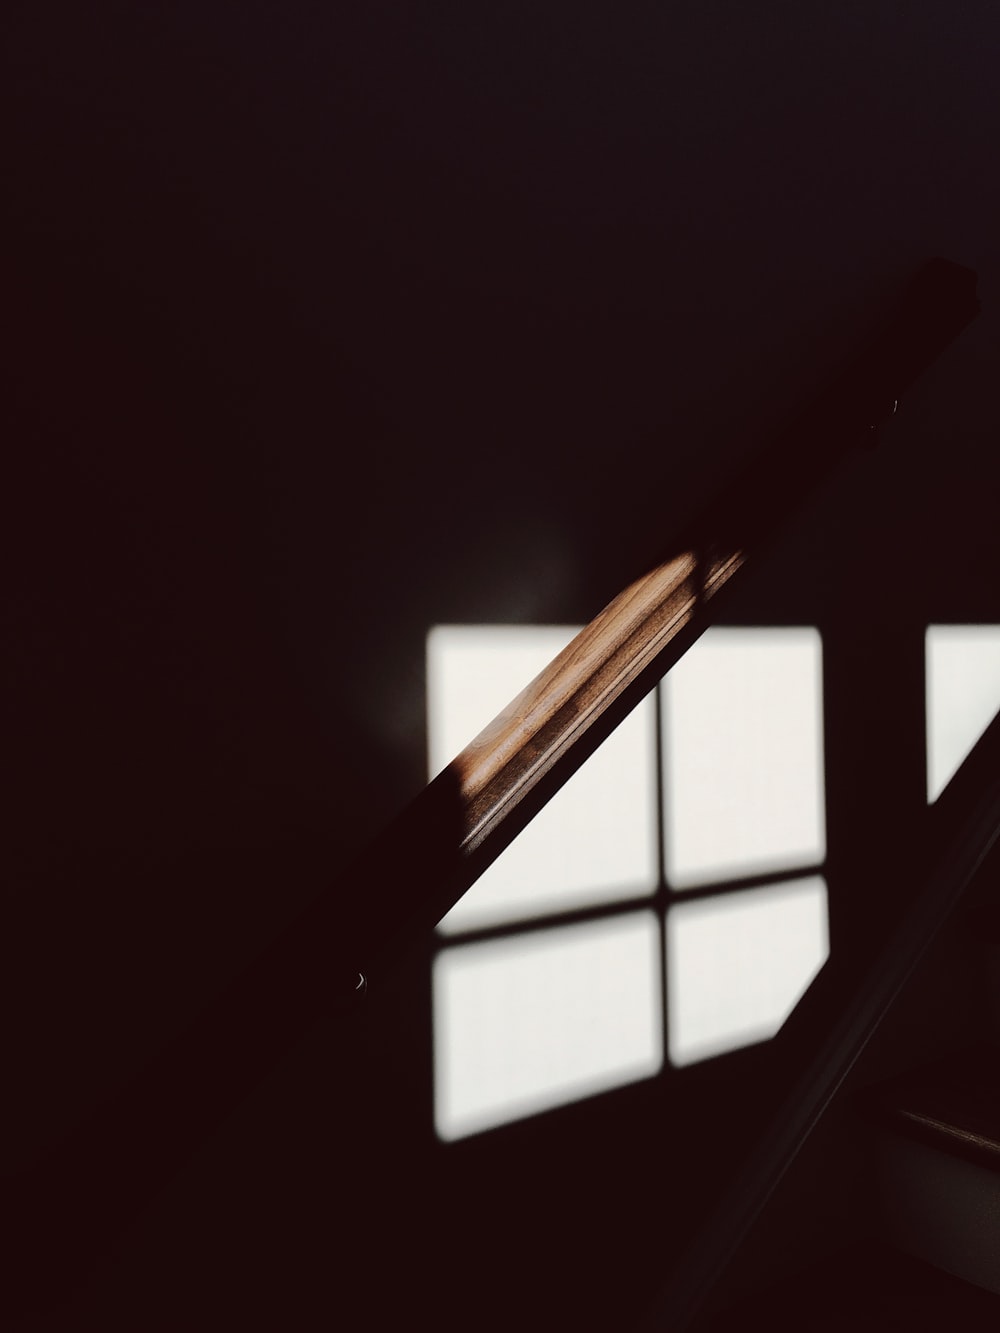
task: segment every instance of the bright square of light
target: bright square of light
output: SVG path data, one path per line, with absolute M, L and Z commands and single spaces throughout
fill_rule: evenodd
M 654 913 L 643 911 L 608 919 L 531 932 L 518 937 L 448 947 L 437 956 L 433 971 L 435 1122 L 440 1139 L 453 1140 L 657 1074 L 663 1064 L 663 1033 L 660 973 L 660 931 Z
M 650 894 L 657 883 L 655 707 L 650 697 L 635 709 L 486 871 L 438 926 L 449 933 Z M 427 657 L 429 769 L 436 776 L 576 635 L 576 628 L 543 626 L 438 626 L 428 636 Z
M 663 713 L 665 866 L 671 887 L 683 889 L 725 878 L 737 878 L 821 863 L 825 855 L 821 636 L 815 628 L 712 628 L 708 629 L 662 681 Z
M 1000 710 L 1000 626 L 988 624 L 934 625 L 927 627 L 926 639 L 927 800 L 934 803 Z
M 821 875 L 677 904 L 667 914 L 668 1053 L 672 1064 L 679 1067 L 769 1039 L 777 1033 L 829 956 L 827 889 Z

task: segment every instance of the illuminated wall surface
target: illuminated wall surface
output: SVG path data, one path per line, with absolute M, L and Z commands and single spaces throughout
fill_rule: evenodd
M 826 886 L 819 870 L 825 855 L 822 736 L 821 640 L 815 629 L 711 629 L 587 762 L 439 925 L 441 944 L 433 971 L 436 1127 L 441 1138 L 453 1139 L 658 1073 L 666 1059 L 680 1066 L 766 1039 L 777 1031 L 828 956 Z M 436 774 L 577 632 L 566 627 L 437 627 L 428 641 L 429 769 Z M 560 915 L 585 909 L 589 918 L 560 922 Z
M 828 957 L 821 640 L 815 628 L 711 628 L 440 923 L 433 977 L 436 1130 L 448 1141 L 656 1074 L 667 1061 L 677 1068 L 768 1039 L 778 1031 Z M 573 627 L 436 627 L 428 639 L 428 728 L 430 773 L 438 773 L 575 634 Z M 926 633 L 928 800 L 936 799 L 1000 706 L 1000 626 L 934 626 Z
M 1000 709 L 1000 625 L 932 625 L 927 628 L 925 643 L 927 755 L 927 799 L 931 804 L 938 798 L 961 764 Z

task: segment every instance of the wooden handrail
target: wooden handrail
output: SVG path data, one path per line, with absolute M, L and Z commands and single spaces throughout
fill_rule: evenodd
M 715 499 L 707 515 L 695 521 L 660 563 L 631 583 L 454 759 L 439 781 L 414 803 L 404 822 L 389 829 L 388 842 L 411 837 L 414 822 L 440 823 L 430 811 L 443 800 L 451 806 L 441 859 L 428 864 L 440 889 L 424 899 L 438 920 L 535 813 L 706 628 L 714 616 L 711 604 L 748 560 L 772 544 L 786 522 L 848 452 L 874 447 L 880 426 L 895 413 L 901 396 L 979 311 L 974 271 L 942 259 L 933 259 L 917 272 L 883 327 L 862 355 Z M 399 922 L 405 925 L 415 902 L 399 902 Z
M 725 559 L 715 559 L 705 571 L 695 551 L 684 551 L 625 588 L 452 762 L 464 819 L 463 848 L 470 853 L 480 847 L 536 781 L 550 771 L 597 717 L 625 693 L 708 600 L 726 584 L 743 563 L 743 552 L 734 551 Z

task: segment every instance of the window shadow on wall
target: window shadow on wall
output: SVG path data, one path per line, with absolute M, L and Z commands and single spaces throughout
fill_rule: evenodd
M 822 642 L 814 627 L 710 628 L 442 920 L 432 969 L 435 1128 L 446 1142 L 767 1040 L 777 1032 L 824 963 L 829 953 L 823 764 Z M 575 631 L 564 627 L 440 626 L 428 640 L 429 762 L 433 773 L 566 644 Z

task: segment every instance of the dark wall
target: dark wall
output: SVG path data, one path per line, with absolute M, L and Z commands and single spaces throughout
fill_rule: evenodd
M 742 618 L 820 622 L 834 631 L 846 680 L 879 683 L 866 705 L 891 754 L 917 704 L 897 687 L 891 648 L 930 618 L 995 619 L 997 184 L 990 157 L 998 129 L 991 71 L 997 24 L 990 7 L 734 5 L 544 7 L 211 4 L 14 5 L 5 20 L 7 425 L 6 801 L 9 1165 L 27 1162 L 149 1054 L 306 903 L 424 781 L 423 641 L 435 622 L 584 621 L 655 556 L 732 468 L 842 365 L 917 266 L 936 253 L 977 269 L 984 314 L 915 389 L 881 451 L 850 466 L 786 549 L 748 582 Z M 544 1129 L 516 1130 L 499 1149 L 462 1148 L 447 1163 L 429 1142 L 426 982 L 419 962 L 375 996 L 363 1031 L 323 1030 L 147 1219 L 93 1301 L 104 1323 L 172 1327 L 199 1291 L 216 1327 L 235 1309 L 307 1312 L 407 1306 L 482 1327 L 455 1298 L 491 1301 L 440 1252 L 523 1202 L 536 1220 L 503 1262 L 466 1271 L 500 1275 L 508 1314 L 537 1268 L 536 1314 L 570 1291 L 581 1252 L 568 1241 L 550 1267 L 540 1239 L 597 1209 L 585 1230 L 599 1256 L 612 1204 L 636 1206 L 655 1138 L 630 1141 L 631 1184 L 606 1156 L 600 1189 L 574 1174 L 575 1150 L 603 1154 L 635 1108 L 627 1095 L 575 1121 L 554 1158 Z M 839 809 L 874 824 L 845 739 Z M 649 1280 L 660 1252 L 655 1232 L 618 1244 Z M 437 1196 L 466 1211 L 458 1235 L 425 1231 Z M 368 1272 L 365 1240 L 338 1251 L 360 1218 L 387 1242 Z M 593 1309 L 614 1310 L 617 1278 L 596 1281 Z

